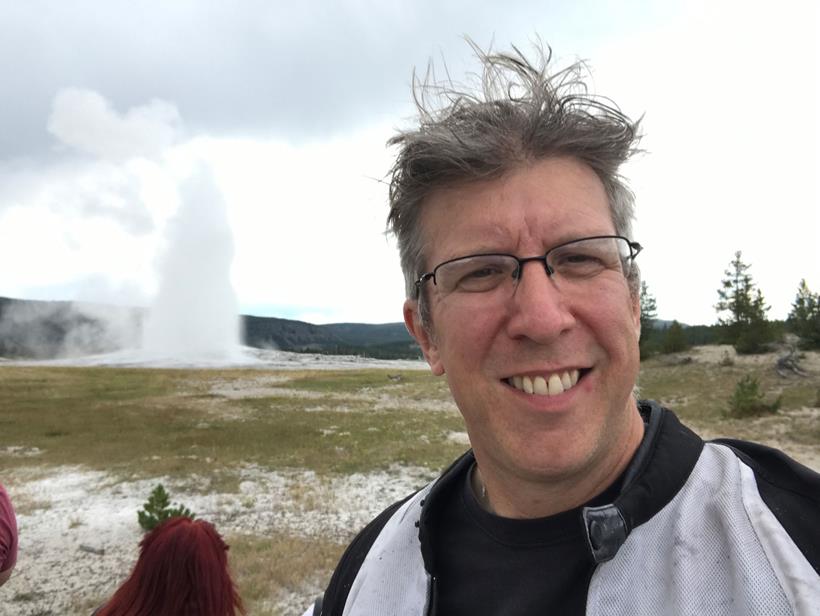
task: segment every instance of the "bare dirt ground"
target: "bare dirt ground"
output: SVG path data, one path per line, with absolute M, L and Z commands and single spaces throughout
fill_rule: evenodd
M 755 366 L 765 366 L 774 365 L 776 358 L 784 354 L 784 349 L 777 352 L 752 355 L 738 355 L 731 345 L 710 345 L 694 347 L 682 354 L 692 357 L 694 361 L 705 363 L 717 364 L 728 359 L 738 365 Z M 809 372 L 820 375 L 820 352 L 801 352 L 800 365 Z

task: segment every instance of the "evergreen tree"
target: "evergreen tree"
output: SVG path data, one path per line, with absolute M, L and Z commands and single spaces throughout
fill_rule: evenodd
M 747 374 L 737 383 L 732 396 L 729 402 L 728 415 L 731 417 L 747 417 L 757 415 L 775 413 L 780 406 L 782 398 L 778 397 L 773 403 L 766 403 L 764 399 L 764 395 L 760 390 L 760 384 L 757 378 L 751 374 Z
M 640 356 L 642 359 L 650 356 L 653 350 L 650 344 L 650 340 L 654 341 L 656 334 L 654 327 L 654 323 L 657 317 L 657 305 L 654 296 L 650 293 L 646 282 L 642 281 L 640 291 L 640 308 L 641 312 L 640 317 L 641 331 L 639 344 L 640 348 Z
M 141 527 L 146 531 L 150 531 L 162 522 L 172 517 L 181 516 L 188 517 L 192 519 L 196 517 L 186 506 L 176 503 L 171 507 L 170 497 L 162 484 L 158 484 L 151 493 L 147 502 L 143 505 L 143 509 L 138 511 L 138 521 Z
M 718 321 L 724 332 L 724 341 L 733 345 L 738 353 L 757 353 L 763 351 L 766 345 L 773 337 L 771 328 L 766 316 L 768 309 L 761 291 L 756 286 L 748 272 L 751 266 L 743 262 L 741 251 L 737 251 L 727 270 L 721 287 L 718 291 L 719 300 L 715 307 L 718 313 Z M 728 316 L 720 316 L 726 312 Z
M 662 345 L 662 349 L 663 353 L 673 353 L 687 350 L 689 347 L 683 327 L 677 320 L 674 320 L 665 333 Z
M 820 294 L 812 293 L 804 278 L 800 283 L 796 297 L 792 305 L 792 309 L 788 317 L 788 328 L 801 339 L 800 346 L 807 349 L 820 349 Z

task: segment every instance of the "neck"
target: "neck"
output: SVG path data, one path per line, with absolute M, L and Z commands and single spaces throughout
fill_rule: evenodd
M 487 489 L 477 464 L 475 464 L 470 471 L 470 482 L 473 493 L 481 507 L 486 511 L 493 513 L 495 512 L 488 495 Z
M 624 472 L 643 438 L 644 428 L 642 421 L 636 410 L 636 421 L 631 424 L 623 442 L 625 446 L 607 457 L 590 463 L 588 468 L 564 476 L 526 477 L 497 470 L 490 464 L 483 464 L 476 452 L 477 462 L 470 479 L 475 496 L 482 507 L 487 511 L 503 517 L 521 519 L 546 517 L 581 506 L 605 490 Z

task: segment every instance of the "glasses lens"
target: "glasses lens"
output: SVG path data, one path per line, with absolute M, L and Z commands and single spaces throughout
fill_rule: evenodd
M 590 238 L 575 241 L 555 248 L 547 253 L 547 262 L 551 269 L 561 278 L 572 280 L 580 280 L 595 276 L 606 270 L 615 270 L 628 274 L 630 248 L 626 240 L 622 238 Z
M 437 268 L 435 273 L 436 283 L 442 293 L 448 294 L 456 291 L 470 293 L 487 292 L 496 288 L 506 281 L 511 281 L 518 266 L 516 259 L 508 255 L 478 255 L 457 259 L 441 265 Z

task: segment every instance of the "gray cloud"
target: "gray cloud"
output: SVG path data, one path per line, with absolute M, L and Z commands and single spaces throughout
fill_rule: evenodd
M 408 86 L 411 68 L 450 48 L 458 49 L 449 58 L 463 58 L 468 54 L 459 36 L 469 34 L 481 42 L 489 42 L 493 34 L 506 46 L 505 27 L 512 22 L 534 24 L 525 30 L 535 32 L 534 17 L 543 12 L 543 3 L 526 0 L 499 9 L 496 3 L 458 1 L 441 3 L 428 0 L 406 4 L 366 0 L 283 2 L 248 0 L 232 3 L 150 0 L 143 2 L 80 0 L 69 2 L 0 0 L 0 72 L 3 76 L 3 112 L 0 116 L 0 158 L 41 153 L 52 144 L 44 125 L 55 93 L 65 88 L 92 89 L 111 101 L 115 109 L 127 109 L 157 98 L 174 103 L 193 132 L 270 135 L 299 140 L 324 136 L 379 117 L 402 115 L 409 109 Z

